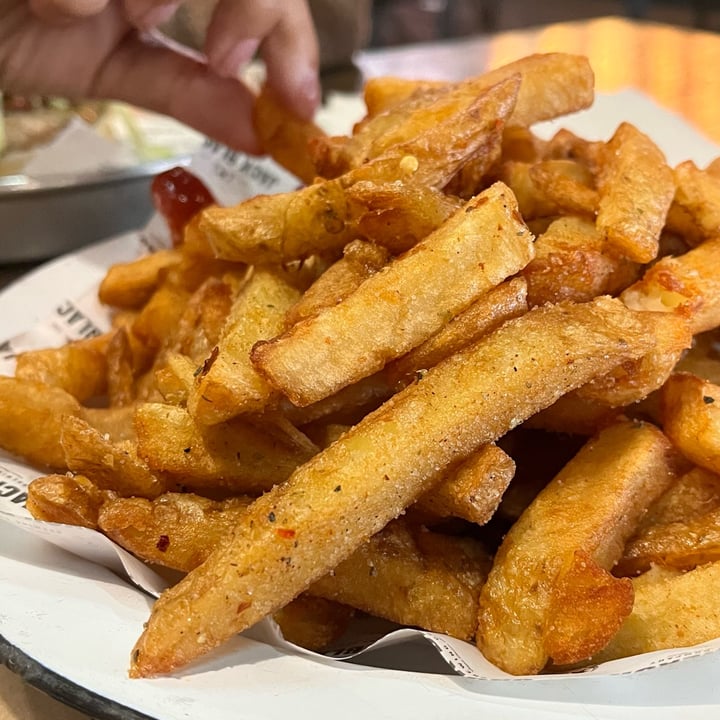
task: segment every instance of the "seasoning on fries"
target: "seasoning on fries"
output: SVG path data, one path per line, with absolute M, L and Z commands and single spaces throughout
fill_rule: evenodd
M 29 485 L 28 508 L 37 519 L 93 527 L 142 559 L 185 574 L 159 598 L 131 654 L 130 675 L 144 677 L 176 671 L 264 618 L 272 616 L 291 640 L 318 650 L 336 641 L 360 612 L 472 642 L 499 668 L 520 676 L 718 638 L 720 474 L 720 363 L 714 333 L 720 324 L 720 190 L 717 160 L 705 170 L 687 162 L 673 169 L 644 130 L 624 122 L 605 143 L 561 131 L 546 141 L 533 134 L 532 124 L 586 108 L 593 100 L 593 74 L 585 58 L 559 54 L 534 55 L 457 84 L 375 78 L 366 87 L 367 114 L 348 137 L 327 137 L 314 125 L 286 119 L 268 91 L 260 93 L 255 119 L 265 151 L 306 183 L 296 191 L 198 211 L 172 248 L 111 268 L 99 288 L 100 299 L 114 309 L 112 330 L 100 338 L 21 355 L 14 378 L 0 378 L 0 446 L 49 473 Z M 575 454 L 554 477 L 543 469 L 542 441 L 569 444 Z

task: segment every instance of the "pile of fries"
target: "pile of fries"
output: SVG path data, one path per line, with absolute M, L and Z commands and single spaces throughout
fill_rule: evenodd
M 373 79 L 365 87 L 367 114 L 349 137 L 327 137 L 314 126 L 286 118 L 264 91 L 258 99 L 257 126 L 269 153 L 308 183 L 296 191 L 203 210 L 188 223 L 181 244 L 108 270 L 99 298 L 114 309 L 114 329 L 100 337 L 18 356 L 15 377 L 0 377 L 0 446 L 51 472 L 30 484 L 28 507 L 35 518 L 95 528 L 140 558 L 185 573 L 158 601 L 131 655 L 131 676 L 151 676 L 179 669 L 265 617 L 273 615 L 290 640 L 323 649 L 344 634 L 354 614 L 364 613 L 474 642 L 491 662 L 515 675 L 574 667 L 658 649 L 691 645 L 720 636 L 720 392 L 720 363 L 712 332 L 720 323 L 720 161 L 702 170 L 689 161 L 671 169 L 654 143 L 636 127 L 623 123 L 607 142 L 588 141 L 562 129 L 549 141 L 532 134 L 533 124 L 585 108 L 593 102 L 593 73 L 582 56 L 535 55 L 460 83 Z

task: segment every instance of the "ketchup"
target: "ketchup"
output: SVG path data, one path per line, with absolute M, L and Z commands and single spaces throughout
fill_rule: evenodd
M 153 180 L 151 186 L 151 194 L 153 203 L 157 211 L 165 218 L 171 233 L 173 245 L 177 247 L 182 244 L 184 227 L 199 211 L 216 202 L 212 194 L 199 179 L 183 167 L 176 167 L 165 172 L 158 174 Z

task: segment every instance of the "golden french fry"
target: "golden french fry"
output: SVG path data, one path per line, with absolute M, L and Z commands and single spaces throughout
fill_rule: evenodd
M 130 405 L 135 401 L 136 390 L 134 382 L 135 378 L 135 360 L 129 338 L 129 334 L 125 328 L 120 328 L 114 332 L 111 340 L 107 348 L 106 358 L 107 372 L 107 395 L 109 407 L 118 407 Z
M 461 205 L 461 200 L 435 188 L 402 181 L 386 182 L 381 184 L 369 181 L 359 181 L 349 187 L 346 192 L 349 201 L 363 208 L 356 222 L 357 234 L 370 240 L 381 239 L 382 245 L 394 254 L 405 252 L 444 223 Z
M 535 243 L 535 256 L 521 273 L 527 282 L 528 302 L 530 306 L 566 300 L 582 302 L 602 294 L 615 294 L 637 280 L 640 267 L 635 263 L 608 254 L 604 240 L 591 220 L 575 216 L 565 216 L 552 221 L 545 232 L 538 236 Z
M 627 545 L 615 572 L 624 575 L 635 575 L 646 571 L 655 565 L 683 570 L 688 570 L 703 564 L 720 560 L 720 508 L 715 508 L 692 520 L 652 525 L 634 537 Z
M 132 653 L 130 674 L 134 677 L 163 673 L 186 664 L 288 602 L 312 582 L 328 572 L 440 480 L 444 468 L 470 454 L 570 390 L 627 359 L 645 352 L 651 342 L 638 315 L 626 310 L 619 301 L 602 298 L 586 305 L 539 308 L 507 323 L 477 344 L 457 353 L 433 369 L 420 382 L 406 388 L 293 473 L 291 478 L 258 498 L 238 522 L 232 537 L 176 586 L 165 592 L 155 605 L 149 623 Z
M 400 180 L 420 186 L 442 188 L 478 147 L 499 138 L 503 120 L 513 107 L 519 83 L 516 76 L 490 88 L 463 110 L 430 127 L 427 132 L 391 149 L 386 153 L 356 168 L 334 180 L 319 182 L 295 192 L 252 198 L 232 208 L 209 208 L 202 212 L 199 226 L 220 258 L 255 263 L 281 263 L 321 252 L 336 252 L 357 237 L 357 221 L 367 211 L 347 197 L 346 190 L 359 181 L 371 181 L 379 184 Z M 383 238 L 375 235 L 372 239 L 383 245 Z M 396 228 L 391 226 L 393 241 Z
M 418 114 L 423 122 L 435 122 L 437 110 L 433 103 L 424 114 L 422 104 L 425 98 L 442 105 L 459 96 L 476 94 L 517 74 L 522 78 L 516 105 L 506 123 L 510 126 L 526 126 L 591 106 L 594 96 L 594 76 L 586 57 L 561 53 L 548 53 L 529 56 L 490 71 L 462 83 L 441 85 L 436 83 L 405 81 L 395 79 L 375 80 L 366 93 L 366 100 L 371 120 L 365 122 L 342 149 L 344 163 L 336 161 L 332 168 L 336 171 L 356 166 L 372 155 L 374 147 L 382 147 L 392 141 L 417 134 Z
M 158 288 L 167 270 L 178 265 L 181 260 L 181 253 L 176 249 L 160 249 L 129 262 L 114 265 L 109 268 L 98 289 L 98 296 L 101 302 L 117 308 L 135 309 L 143 306 Z
M 364 240 L 355 240 L 344 248 L 342 257 L 325 270 L 292 307 L 286 312 L 285 321 L 288 327 L 303 319 L 318 314 L 322 309 L 337 304 L 355 290 L 366 278 L 380 270 L 390 260 L 390 255 L 386 248 Z
M 275 396 L 275 391 L 257 371 L 250 360 L 250 350 L 256 342 L 274 337 L 283 330 L 286 311 L 299 300 L 300 294 L 280 272 L 256 267 L 252 274 L 240 291 L 232 306 L 217 345 L 196 376 L 188 397 L 188 409 L 195 420 L 204 425 L 216 424 L 245 413 L 262 411 Z
M 676 373 L 669 378 L 662 389 L 662 424 L 665 432 L 689 461 L 716 473 L 720 473 L 720 387 L 688 373 Z
M 64 453 L 60 441 L 62 423 L 65 416 L 84 417 L 84 410 L 74 397 L 62 389 L 35 382 L 10 377 L 0 376 L 0 448 L 8 452 L 24 458 L 33 465 L 60 470 L 67 469 Z
M 101 490 L 84 475 L 71 475 L 66 473 L 61 475 L 51 475 L 38 478 L 32 481 L 28 487 L 27 510 L 38 520 L 86 527 L 96 529 L 99 511 L 103 504 L 114 497 L 113 492 Z
M 342 302 L 294 326 L 278 338 L 255 346 L 252 352 L 253 363 L 260 372 L 295 404 L 303 406 L 329 396 L 346 386 L 381 369 L 388 362 L 415 347 L 440 329 L 445 322 L 466 308 L 482 294 L 526 265 L 532 256 L 532 236 L 519 218 L 512 194 L 503 184 L 497 183 L 465 205 L 444 225 L 410 251 L 367 280 Z
M 443 81 L 421 80 L 416 80 L 390 76 L 379 76 L 381 77 L 368 78 L 363 87 L 363 97 L 367 110 L 368 119 L 387 111 L 405 101 L 413 94 L 424 95 L 431 91 L 442 91 L 449 84 Z
M 627 580 L 612 579 L 608 572 L 619 558 L 625 541 L 632 534 L 647 505 L 662 494 L 676 476 L 674 451 L 669 441 L 652 425 L 623 421 L 604 430 L 575 456 L 538 496 L 508 532 L 496 556 L 489 578 L 481 593 L 478 646 L 489 660 L 513 675 L 539 673 L 552 658 L 561 664 L 584 660 L 604 647 L 632 608 L 632 590 Z M 586 611 L 595 584 L 604 600 L 597 606 L 595 615 Z
M 568 564 L 558 577 L 551 591 L 547 611 L 547 623 L 543 638 L 544 650 L 556 665 L 570 664 L 588 657 L 607 642 L 615 633 L 622 622 L 631 612 L 633 604 L 632 586 L 629 582 L 618 579 L 599 566 L 591 554 L 582 550 L 576 550 Z
M 319 139 L 313 143 L 314 158 L 319 174 L 328 178 L 338 177 L 395 148 L 412 144 L 417 145 L 416 138 L 423 138 L 428 147 L 440 149 L 439 141 L 442 134 L 447 139 L 453 130 L 444 129 L 453 120 L 463 115 L 485 93 L 498 84 L 512 82 L 515 86 L 511 105 L 506 112 L 497 114 L 501 125 L 513 109 L 520 84 L 520 76 L 512 71 L 488 80 L 486 76 L 473 77 L 465 81 L 440 86 L 413 94 L 386 112 L 362 122 L 351 135 L 340 146 L 336 141 L 326 145 Z M 501 139 L 500 134 L 495 133 L 495 138 L 499 150 Z
M 36 350 L 20 353 L 16 359 L 15 377 L 19 379 L 42 384 L 64 390 L 81 402 L 104 395 L 107 387 L 107 368 L 106 354 L 112 333 L 98 336 L 69 343 L 61 347 Z
M 213 426 L 199 426 L 184 408 L 156 403 L 147 403 L 137 406 L 135 419 L 138 441 L 138 454 L 155 472 L 175 475 L 190 489 L 221 488 L 240 493 L 252 493 L 265 491 L 286 479 L 296 467 L 308 459 L 308 452 L 280 441 L 243 421 L 235 420 Z
M 590 436 L 594 434 L 617 419 L 623 412 L 622 408 L 613 408 L 604 403 L 593 401 L 573 391 L 560 398 L 550 407 L 534 415 L 525 422 L 525 428 L 536 429 L 575 435 Z
M 511 188 L 516 198 L 521 215 L 526 222 L 539 218 L 551 217 L 557 215 L 558 207 L 543 193 L 541 188 L 534 183 L 530 175 L 532 163 L 514 160 L 506 160 L 501 165 L 498 172 L 499 180 Z
M 207 357 L 212 349 L 218 342 L 237 293 L 241 290 L 247 278 L 247 272 L 243 269 L 236 273 L 224 273 L 222 278 L 210 277 L 191 295 L 184 309 L 171 343 L 165 342 L 164 347 L 167 351 L 186 355 L 194 359 L 198 364 Z
M 667 165 L 663 154 L 649 138 L 628 123 L 622 123 L 604 149 L 602 166 L 598 177 L 599 203 L 596 223 L 598 229 L 606 239 L 610 249 L 630 260 L 643 263 L 653 260 L 658 254 L 660 234 L 676 189 L 672 172 Z
M 479 525 L 483 525 L 488 522 L 495 512 L 503 495 L 514 475 L 515 465 L 512 458 L 494 444 L 488 444 L 469 458 L 459 467 L 453 471 L 434 488 L 419 499 L 415 507 L 441 517 L 458 517 Z
M 383 373 L 376 373 L 342 389 L 335 394 L 304 407 L 298 407 L 285 398 L 281 398 L 278 406 L 281 411 L 292 423 L 298 427 L 321 421 L 353 424 L 376 408 L 393 394 L 393 387 Z
M 277 102 L 271 90 L 265 84 L 255 99 L 253 110 L 253 125 L 265 153 L 269 155 L 279 164 L 295 175 L 305 184 L 310 184 L 316 176 L 315 166 L 309 153 L 308 146 L 311 141 L 325 136 L 324 132 L 311 121 L 304 121 L 288 115 L 287 110 Z
M 561 128 L 553 137 L 542 146 L 541 156 L 546 159 L 560 159 L 580 161 L 595 177 L 602 163 L 602 158 L 604 143 L 597 141 L 591 141 L 576 135 L 567 129 Z
M 114 442 L 135 441 L 136 435 L 133 422 L 135 409 L 132 405 L 117 407 L 105 407 L 97 408 L 89 407 L 84 409 L 83 418 L 102 435 L 106 435 Z
M 480 543 L 474 540 L 441 535 L 422 528 L 416 530 L 401 521 L 395 521 L 371 538 L 330 573 L 311 585 L 307 592 L 348 605 L 385 619 L 466 640 L 474 638 L 477 621 L 477 599 L 490 565 L 490 558 Z
M 530 178 L 535 185 L 540 188 L 544 196 L 558 208 L 562 213 L 577 214 L 593 217 L 596 211 L 598 203 L 598 194 L 594 187 L 594 179 L 589 169 L 584 165 L 574 160 L 556 159 L 551 159 L 532 164 L 529 170 Z
M 384 373 L 391 385 L 406 384 L 415 379 L 417 373 L 421 373 L 436 365 L 442 360 L 497 328 L 506 321 L 524 314 L 528 308 L 526 300 L 526 283 L 523 278 L 517 277 L 500 284 L 479 297 L 475 302 L 445 325 L 434 335 L 401 357 L 385 366 Z
M 164 282 L 157 289 L 149 300 L 143 307 L 132 324 L 132 333 L 138 337 L 147 348 L 155 351 L 168 341 L 176 332 L 185 307 L 191 295 L 190 291 L 173 282 Z
M 307 595 L 302 595 L 274 613 L 273 618 L 280 628 L 285 639 L 301 647 L 318 652 L 322 652 L 341 638 L 349 626 L 356 612 L 348 606 L 321 598 Z
M 85 420 L 67 415 L 62 421 L 60 439 L 65 458 L 66 467 L 73 472 L 87 476 L 96 485 L 101 489 L 112 490 L 121 496 L 136 496 L 154 498 L 166 490 L 166 483 L 159 477 L 137 456 L 134 444 L 126 442 L 113 442 L 107 435 L 103 435 L 92 427 Z
M 683 475 L 654 503 L 650 506 L 639 527 L 639 533 L 655 525 L 671 523 L 688 522 L 700 517 L 705 513 L 720 507 L 720 475 L 711 472 L 699 467 L 694 467 Z
M 508 122 L 509 126 L 526 126 L 589 107 L 594 98 L 594 76 L 586 57 L 561 53 L 548 53 L 531 55 L 485 73 L 481 78 L 487 87 L 515 74 L 521 74 L 522 82 L 516 106 Z M 443 84 L 430 81 L 417 81 L 387 77 L 370 79 L 365 84 L 365 101 L 371 117 L 390 111 L 405 100 L 419 94 L 436 92 L 443 88 Z
M 698 644 L 720 636 L 720 608 L 718 602 L 720 595 L 707 591 L 720 583 L 720 562 L 714 562 L 684 573 L 664 572 L 659 568 L 633 580 L 634 594 L 633 610 L 606 648 L 590 660 L 596 663 L 662 649 L 686 647 Z
M 187 572 L 201 564 L 217 544 L 229 533 L 239 517 L 253 500 L 248 496 L 239 496 L 220 501 L 215 501 L 190 493 L 179 493 L 167 492 L 151 500 L 137 497 L 116 499 L 105 502 L 99 510 L 97 524 L 101 531 L 114 541 L 143 560 L 181 571 Z
M 682 353 L 691 345 L 692 337 L 686 321 L 682 317 L 665 313 L 649 313 L 647 319 L 653 327 L 652 333 L 655 339 L 655 344 L 652 350 L 644 356 L 614 369 L 607 375 L 595 379 L 575 392 L 580 398 L 614 407 L 623 407 L 638 402 L 662 386 L 673 371 Z
M 720 259 L 720 237 L 705 242 L 677 257 L 665 257 L 650 267 L 641 279 L 626 289 L 621 295 L 621 299 L 632 309 L 666 312 L 674 312 L 686 318 L 692 333 L 699 333 L 720 326 L 720 278 L 715 270 Z
M 720 177 L 715 176 L 711 172 L 698 169 L 693 161 L 687 161 L 678 165 L 674 170 L 676 189 L 674 200 L 674 205 L 680 208 L 690 224 L 686 231 L 686 239 L 692 244 L 697 244 L 702 241 L 720 235 Z

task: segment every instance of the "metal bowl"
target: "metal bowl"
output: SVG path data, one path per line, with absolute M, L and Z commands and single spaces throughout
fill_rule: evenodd
M 38 261 L 59 255 L 105 238 L 142 227 L 151 217 L 153 209 L 149 187 L 155 175 L 178 165 L 186 165 L 189 161 L 188 156 L 167 160 L 157 161 L 128 168 L 78 175 L 58 175 L 49 180 L 37 180 L 24 175 L 0 176 L 0 263 L 8 263 Z

